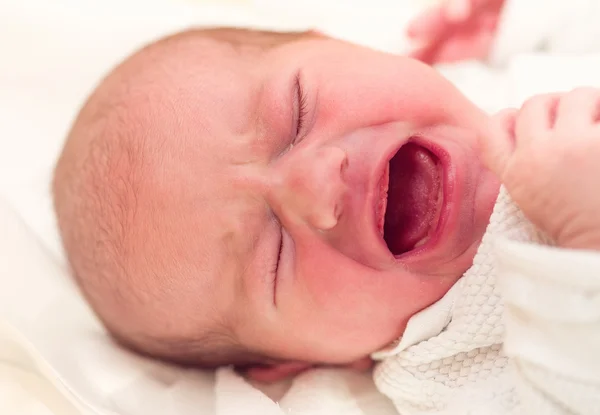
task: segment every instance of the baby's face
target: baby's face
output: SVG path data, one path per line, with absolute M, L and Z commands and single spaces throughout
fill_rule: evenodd
M 169 98 L 155 97 L 160 108 L 152 122 L 167 142 L 155 156 L 159 166 L 144 195 L 148 208 L 140 207 L 138 219 L 152 230 L 140 231 L 139 243 L 158 258 L 156 265 L 171 264 L 173 278 L 161 282 L 161 302 L 167 309 L 168 323 L 152 322 L 154 329 L 193 341 L 195 330 L 207 325 L 251 349 L 280 359 L 343 364 L 365 356 L 399 337 L 410 317 L 442 297 L 469 266 L 486 226 L 499 185 L 477 158 L 476 140 L 488 118 L 434 70 L 406 58 L 384 54 L 326 38 L 308 36 L 281 43 L 259 54 L 206 41 L 202 59 L 181 52 L 181 70 L 165 76 L 178 92 Z M 160 220 L 143 222 L 145 215 L 158 215 Z

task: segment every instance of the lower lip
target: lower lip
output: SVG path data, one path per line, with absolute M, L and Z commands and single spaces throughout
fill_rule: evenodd
M 438 146 L 428 142 L 417 136 L 418 137 L 412 137 L 409 141 L 417 144 L 429 151 L 437 157 L 441 166 L 441 170 L 440 174 L 442 182 L 441 196 L 442 198 L 441 205 L 434 231 L 429 233 L 429 239 L 421 245 L 399 255 L 393 255 L 397 259 L 404 259 L 410 256 L 418 255 L 431 249 L 438 244 L 444 233 L 452 213 L 453 201 L 452 195 L 454 186 L 453 181 L 452 167 L 449 154 L 445 150 Z M 381 235 L 381 239 L 387 250 L 387 245 Z

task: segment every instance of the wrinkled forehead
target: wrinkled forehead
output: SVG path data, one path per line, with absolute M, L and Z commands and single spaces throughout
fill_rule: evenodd
M 263 90 L 266 77 L 264 59 L 272 47 L 303 37 L 298 34 L 280 34 L 223 29 L 217 30 L 207 38 L 193 39 L 173 49 L 170 63 L 158 69 L 168 73 L 153 79 L 155 83 L 162 82 L 165 93 L 149 93 L 155 100 L 151 123 L 156 125 L 167 144 L 162 150 L 154 152 L 157 161 L 153 180 L 148 182 L 148 190 L 159 203 L 163 199 L 173 209 L 164 211 L 166 222 L 177 226 L 164 229 L 175 239 L 187 234 L 186 241 L 195 240 L 193 249 L 207 274 L 221 275 L 241 272 L 245 264 L 239 263 L 253 246 L 258 224 L 262 216 L 261 203 L 247 193 L 242 180 L 255 152 L 256 138 L 260 136 Z

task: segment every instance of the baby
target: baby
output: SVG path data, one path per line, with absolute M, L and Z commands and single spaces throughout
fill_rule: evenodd
M 54 188 L 59 225 L 72 270 L 88 301 L 113 335 L 123 343 L 143 353 L 187 364 L 214 366 L 232 363 L 247 366 L 250 374 L 271 379 L 294 373 L 316 363 L 344 365 L 363 362 L 368 355 L 399 336 L 411 315 L 440 299 L 469 266 L 485 229 L 498 191 L 499 181 L 478 161 L 477 136 L 487 125 L 488 117 L 431 68 L 411 59 L 384 54 L 313 34 L 280 34 L 224 29 L 182 33 L 151 45 L 117 68 L 96 90 L 76 121 L 57 166 Z
M 564 249 L 600 250 L 600 202 L 596 193 L 600 142 L 597 112 L 600 92 L 579 89 L 569 94 L 534 98 L 518 112 L 506 112 L 492 120 L 431 67 L 408 58 L 384 54 L 312 33 L 284 34 L 228 29 L 183 32 L 148 46 L 113 71 L 97 88 L 78 116 L 59 160 L 54 181 L 55 205 L 63 243 L 76 280 L 96 313 L 116 340 L 141 353 L 182 364 L 211 367 L 233 363 L 257 380 L 274 381 L 317 365 L 369 367 L 371 355 L 401 336 L 410 318 L 442 298 L 470 266 L 485 231 L 502 182 L 528 217 Z

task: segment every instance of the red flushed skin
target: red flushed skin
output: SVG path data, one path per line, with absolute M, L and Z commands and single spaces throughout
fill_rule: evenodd
M 155 284 L 145 279 L 143 285 L 157 298 L 143 310 L 131 309 L 114 317 L 126 315 L 153 337 L 194 338 L 199 327 L 227 327 L 227 336 L 245 348 L 284 361 L 344 364 L 364 357 L 401 336 L 408 319 L 443 296 L 470 266 L 491 214 L 500 184 L 478 159 L 477 141 L 489 118 L 435 70 L 415 60 L 379 52 L 324 37 L 300 37 L 251 56 L 217 42 L 203 41 L 182 43 L 174 51 L 170 64 L 134 66 L 132 82 L 146 81 L 153 87 L 136 102 L 135 125 L 150 125 L 143 133 L 145 143 L 160 143 L 160 150 L 148 152 L 143 160 L 149 167 L 137 192 L 138 202 L 130 233 L 134 257 L 129 264 L 146 264 L 152 259 L 152 276 L 174 276 Z M 381 233 L 383 178 L 393 156 L 410 140 L 435 155 L 443 189 L 436 229 L 425 244 L 395 257 L 388 249 Z M 298 107 L 304 108 L 304 124 L 296 136 Z M 300 80 L 305 105 L 299 106 L 296 84 Z

